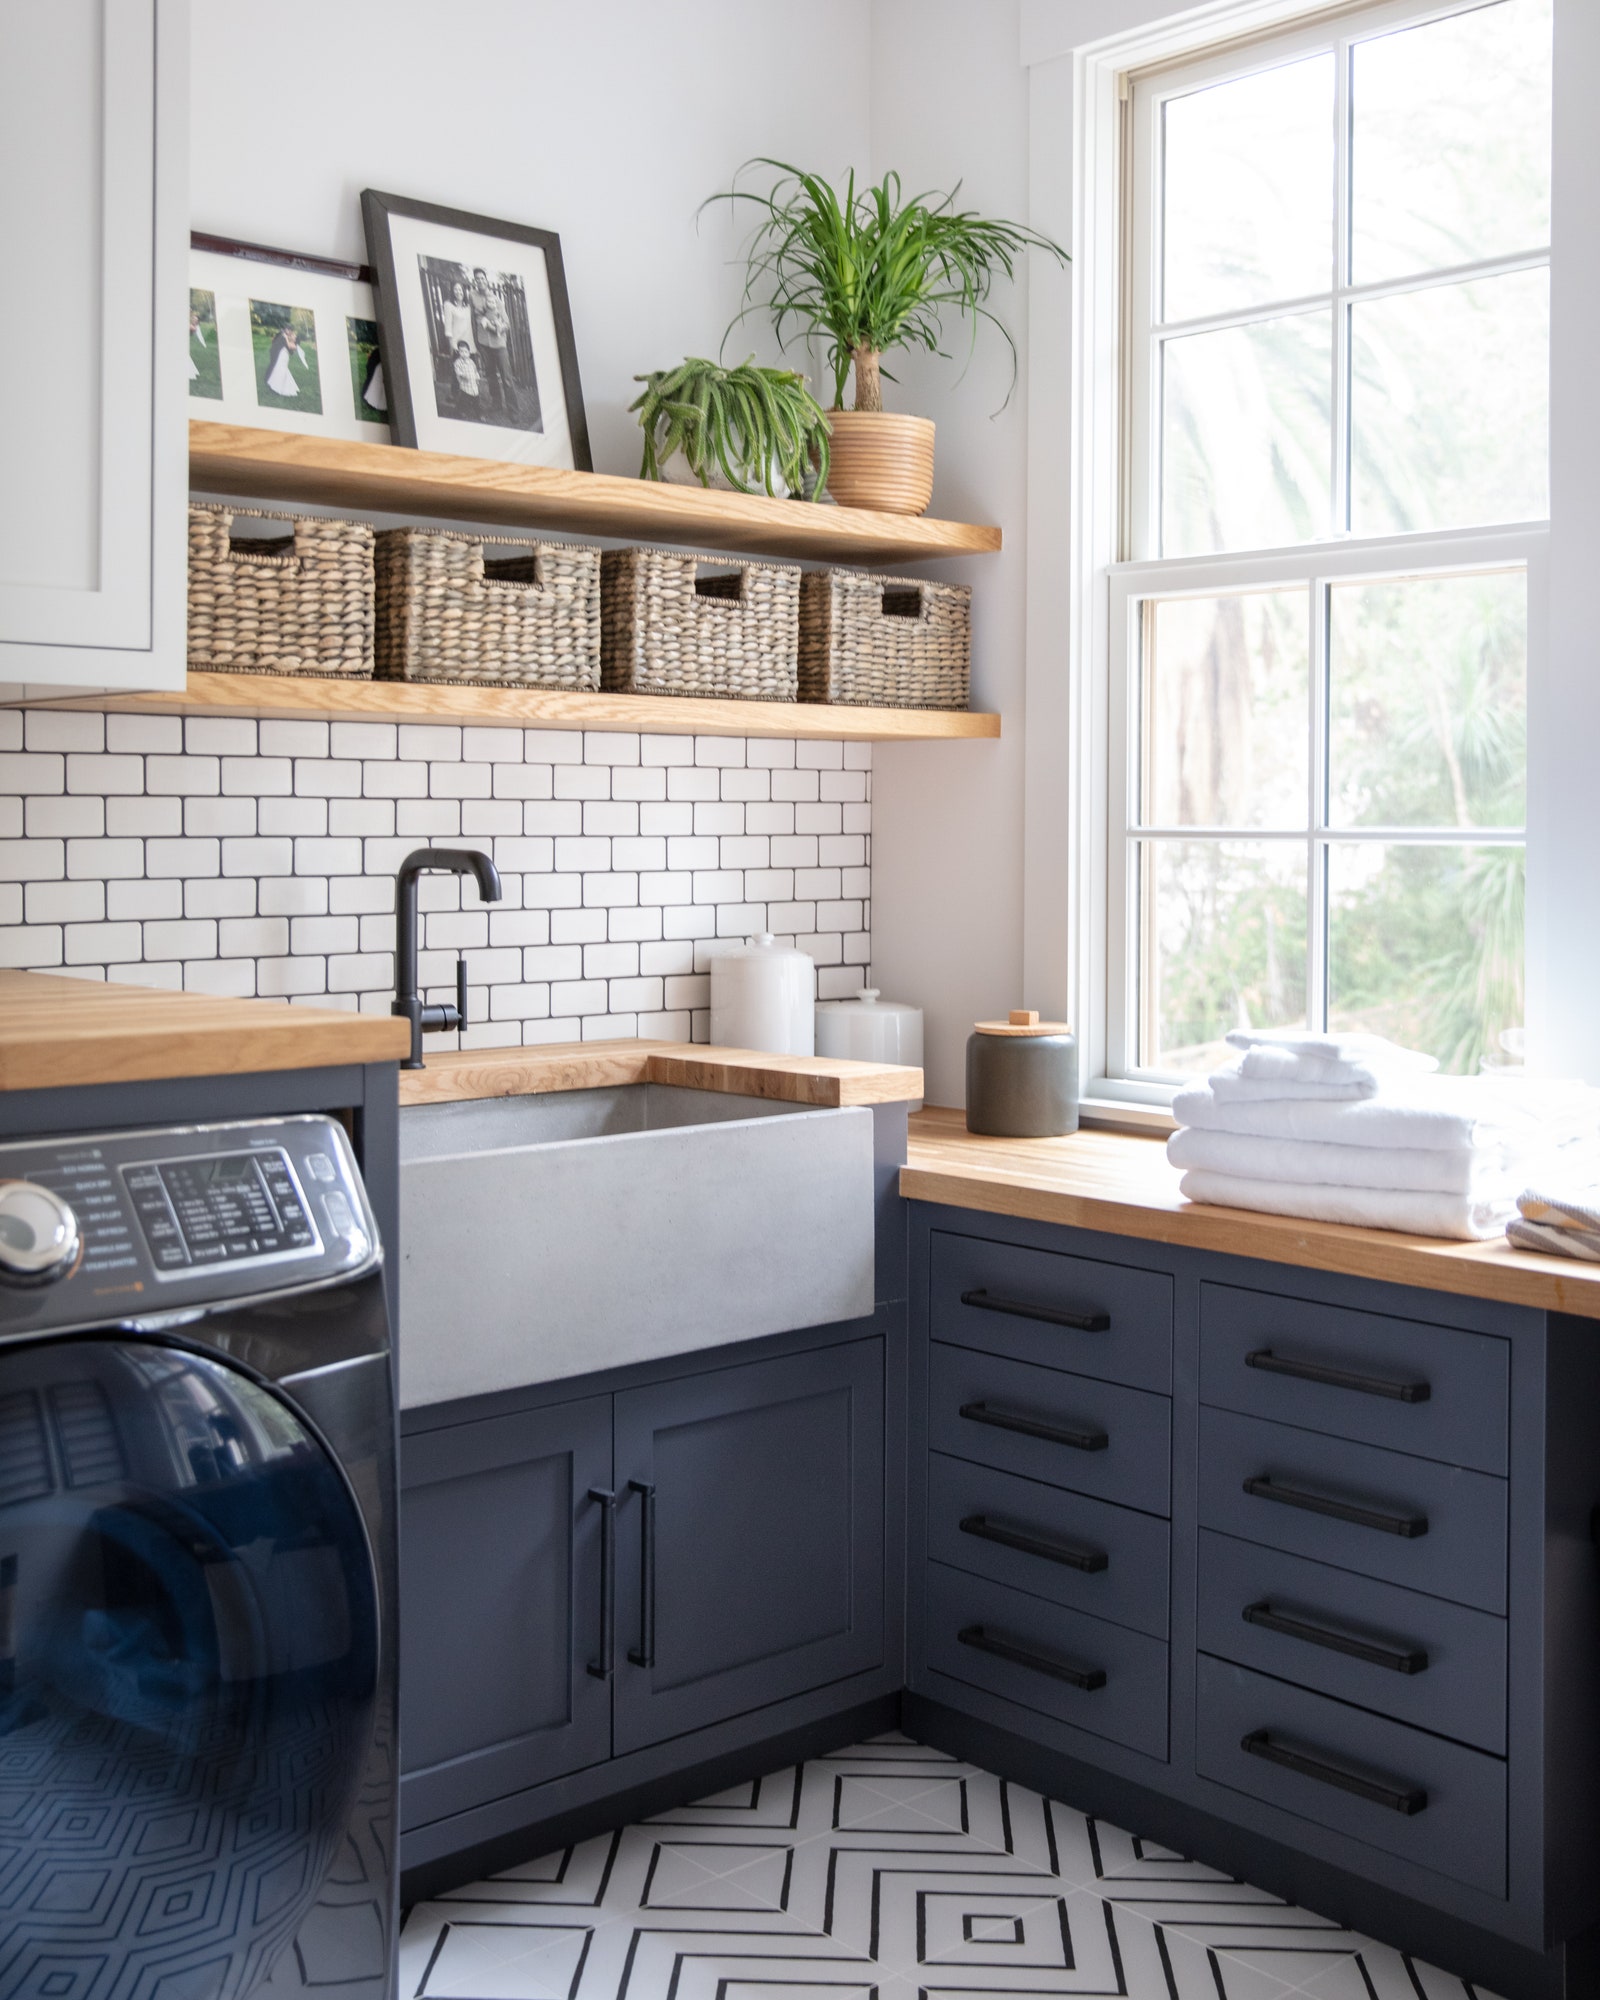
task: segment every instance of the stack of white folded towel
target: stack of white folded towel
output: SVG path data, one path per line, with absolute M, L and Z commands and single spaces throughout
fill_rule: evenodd
M 1485 1077 L 1439 1077 L 1434 1060 L 1372 1036 L 1236 1031 L 1227 1037 L 1238 1059 L 1203 1082 L 1180 1091 L 1171 1107 L 1180 1127 L 1168 1143 L 1168 1158 L 1184 1170 L 1180 1191 L 1197 1202 L 1465 1240 L 1500 1235 L 1535 1162 L 1549 1161 L 1562 1147 L 1592 1144 L 1600 1130 L 1600 1095 L 1579 1086 Z

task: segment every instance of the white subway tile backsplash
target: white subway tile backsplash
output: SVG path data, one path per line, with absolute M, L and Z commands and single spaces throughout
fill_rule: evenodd
M 131 750 L 141 755 L 152 751 L 167 754 L 184 749 L 184 718 L 180 716 L 106 716 L 106 749 L 111 750 Z
M 63 794 L 28 797 L 25 801 L 15 801 L 23 810 L 23 831 L 26 836 L 43 837 L 97 837 L 105 833 L 105 801 L 97 797 L 82 797 Z
M 24 740 L 29 751 L 96 752 L 105 747 L 105 716 L 97 712 L 70 712 L 34 710 L 27 713 L 24 723 Z
M 0 710 L 0 963 L 382 1013 L 393 990 L 393 870 L 420 843 L 462 840 L 492 852 L 503 879 L 503 901 L 486 907 L 452 874 L 420 878 L 421 979 L 428 998 L 453 998 L 456 954 L 466 954 L 475 1022 L 463 1045 L 482 1047 L 639 1033 L 679 1040 L 708 1035 L 709 954 L 764 928 L 796 941 L 816 959 L 824 996 L 856 992 L 870 958 L 870 745 L 422 724 L 293 721 Z

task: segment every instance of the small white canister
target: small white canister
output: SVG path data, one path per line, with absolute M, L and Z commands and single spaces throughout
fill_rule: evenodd
M 855 999 L 817 1003 L 816 1012 L 816 1053 L 822 1056 L 923 1067 L 923 1010 L 912 1005 L 880 1000 L 878 989 L 864 987 Z M 910 1109 L 922 1109 L 920 1099 Z
M 815 1052 L 815 962 L 803 951 L 780 945 L 772 934 L 764 933 L 744 944 L 716 954 L 711 960 L 710 979 L 711 1014 L 709 1039 L 717 1046 L 810 1057 Z

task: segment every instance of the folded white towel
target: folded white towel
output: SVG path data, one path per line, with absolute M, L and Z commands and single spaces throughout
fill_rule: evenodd
M 1375 1095 L 1378 1085 L 1375 1077 L 1369 1082 L 1322 1083 L 1302 1081 L 1266 1080 L 1244 1074 L 1242 1068 L 1227 1068 L 1212 1074 L 1207 1080 L 1218 1102 L 1258 1102 L 1280 1101 L 1287 1098 L 1329 1102 L 1350 1101 Z
M 1219 1101 L 1209 1084 L 1192 1085 L 1176 1095 L 1171 1109 L 1177 1124 L 1263 1136 L 1380 1147 L 1398 1146 L 1450 1150 L 1497 1144 L 1532 1156 L 1578 1136 L 1600 1137 L 1600 1093 L 1578 1083 L 1416 1075 L 1389 1083 L 1375 1097 L 1347 1102 L 1293 1099 L 1257 1102 Z
M 1341 1144 L 1312 1140 L 1270 1138 L 1216 1130 L 1185 1128 L 1173 1134 L 1167 1144 L 1167 1158 L 1175 1166 L 1306 1186 L 1398 1190 L 1472 1196 L 1476 1200 L 1493 1199 L 1509 1210 L 1520 1178 L 1494 1148 L 1465 1147 L 1455 1149 Z
M 1548 1225 L 1515 1217 L 1506 1224 L 1506 1236 L 1514 1247 L 1586 1261 L 1600 1262 L 1600 1233 L 1565 1227 Z
M 1295 1095 L 1305 1088 L 1315 1093 L 1326 1087 L 1340 1087 L 1343 1094 L 1355 1097 L 1374 1095 L 1379 1087 L 1379 1072 L 1366 1065 L 1298 1055 L 1282 1049 L 1262 1047 L 1243 1051 L 1233 1072 L 1243 1079 L 1277 1084 L 1282 1095 Z
M 1467 1195 L 1421 1191 L 1306 1185 L 1195 1169 L 1184 1173 L 1179 1190 L 1193 1202 L 1459 1240 L 1486 1240 L 1502 1233 L 1512 1202 L 1479 1201 Z
M 1272 1049 L 1311 1061 L 1358 1064 L 1375 1069 L 1400 1070 L 1422 1073 L 1437 1070 L 1437 1058 L 1398 1045 L 1383 1037 L 1364 1032 L 1318 1034 L 1302 1030 L 1237 1030 L 1230 1031 L 1224 1038 L 1229 1046 L 1243 1050 Z

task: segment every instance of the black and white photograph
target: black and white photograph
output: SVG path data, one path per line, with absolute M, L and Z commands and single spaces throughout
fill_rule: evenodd
M 435 407 L 439 416 L 523 431 L 543 432 L 540 398 L 523 280 L 516 274 L 424 255 L 418 257 L 418 274 L 433 333 Z
M 476 215 L 370 189 L 362 197 L 369 259 L 377 277 L 377 320 L 386 362 L 385 390 L 395 441 L 427 449 L 568 469 L 593 469 L 559 235 L 548 229 Z
M 189 394 L 207 405 L 193 414 L 223 423 L 376 443 L 390 442 L 384 377 L 371 274 L 366 267 L 311 254 L 194 232 L 190 238 Z

